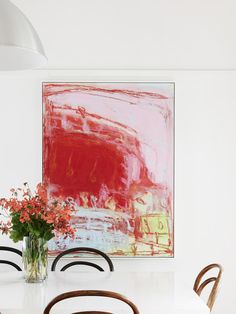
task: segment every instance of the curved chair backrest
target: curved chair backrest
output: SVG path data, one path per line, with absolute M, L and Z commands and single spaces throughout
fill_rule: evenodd
M 51 267 L 51 271 L 55 271 L 56 267 L 57 264 L 60 259 L 66 255 L 73 253 L 81 252 L 84 253 L 93 253 L 102 256 L 107 262 L 109 266 L 109 270 L 112 271 L 114 271 L 114 267 L 112 262 L 110 258 L 103 252 L 99 250 L 94 248 L 84 247 L 75 247 L 77 248 L 72 248 L 65 251 L 64 251 L 57 256 L 54 260 Z M 70 267 L 77 265 L 84 265 L 92 267 L 97 269 L 100 271 L 104 271 L 104 269 L 98 265 L 94 263 L 85 261 L 75 261 L 69 263 L 60 269 L 62 270 L 60 271 L 64 271 Z
M 17 254 L 22 257 L 22 252 L 19 250 L 11 247 L 5 246 L 0 246 L 0 251 L 5 251 L 12 252 L 16 254 Z M 6 260 L 0 260 L 0 264 L 5 264 L 13 266 L 13 267 L 19 271 L 21 271 L 21 269 L 18 265 L 13 262 Z
M 117 293 L 111 291 L 95 290 L 80 290 L 76 291 L 72 291 L 61 294 L 56 297 L 48 304 L 43 313 L 44 314 L 49 314 L 52 307 L 57 303 L 63 300 L 76 297 L 89 296 L 104 297 L 116 299 L 121 301 L 125 303 L 132 309 L 132 313 L 135 314 L 139 314 L 139 311 L 135 304 L 133 303 L 125 297 Z M 111 314 L 110 312 L 96 311 L 84 311 L 80 312 L 72 313 L 74 314 L 94 314 L 98 313 L 103 314 Z
M 207 304 L 211 311 L 215 302 L 218 290 L 219 285 L 222 275 L 223 269 L 221 265 L 219 264 L 211 264 L 202 269 L 201 271 L 198 275 L 195 281 L 193 289 L 196 293 L 200 296 L 204 288 L 210 283 L 214 283 L 208 298 Z M 205 279 L 202 283 L 202 279 L 205 274 L 212 269 L 217 269 L 218 271 L 218 273 L 216 277 L 212 277 Z

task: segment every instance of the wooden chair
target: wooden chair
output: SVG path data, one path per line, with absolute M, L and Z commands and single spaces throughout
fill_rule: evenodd
M 22 257 L 22 252 L 19 250 L 11 247 L 5 246 L 0 246 L 0 251 L 5 251 L 12 252 L 16 254 L 17 254 Z M 16 263 L 6 260 L 0 260 L 0 264 L 5 264 L 13 266 L 13 267 L 19 271 L 23 271 L 22 270 Z
M 53 306 L 57 303 L 63 300 L 76 297 L 89 296 L 104 297 L 116 299 L 121 301 L 127 304 L 132 310 L 133 314 L 139 314 L 139 311 L 135 304 L 134 304 L 125 297 L 117 293 L 111 291 L 95 290 L 79 290 L 77 291 L 72 291 L 61 294 L 56 297 L 48 304 L 43 313 L 44 314 L 49 314 Z M 109 312 L 99 311 L 81 311 L 83 312 L 78 312 L 72 314 L 113 314 Z
M 193 289 L 196 293 L 200 296 L 204 288 L 210 283 L 214 283 L 210 293 L 207 301 L 207 305 L 210 309 L 210 311 L 211 311 L 215 302 L 218 290 L 219 285 L 221 278 L 223 270 L 222 266 L 219 264 L 211 264 L 202 269 L 201 271 L 198 275 L 195 281 Z M 218 271 L 218 273 L 216 277 L 212 277 L 205 279 L 202 283 L 202 279 L 204 275 L 212 269 L 217 269 Z
M 112 262 L 110 258 L 103 252 L 99 250 L 94 248 L 82 247 L 75 247 L 77 248 L 72 248 L 65 251 L 64 251 L 57 256 L 54 260 L 51 267 L 51 271 L 55 271 L 56 270 L 56 266 L 59 260 L 66 255 L 73 253 L 81 252 L 84 253 L 91 253 L 96 254 L 103 257 L 107 262 L 109 266 L 109 270 L 112 271 L 114 271 L 114 267 Z M 84 265 L 92 267 L 97 269 L 100 271 L 104 271 L 104 269 L 98 265 L 94 263 L 85 261 L 74 261 L 67 264 L 63 267 L 62 266 L 61 271 L 64 271 L 70 267 L 77 265 Z

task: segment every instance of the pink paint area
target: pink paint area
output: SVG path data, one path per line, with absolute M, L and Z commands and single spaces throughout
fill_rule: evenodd
M 71 243 L 65 243 L 61 239 L 54 241 L 51 245 L 51 251 L 59 251 L 67 247 L 83 244 L 97 247 L 110 254 L 121 256 L 171 256 L 173 252 L 173 141 L 173 84 L 121 84 L 117 83 L 105 84 L 68 84 L 57 83 L 55 84 L 44 84 L 43 94 L 44 108 L 44 131 L 43 164 L 44 180 L 51 196 L 72 197 L 75 201 L 78 211 L 72 223 L 77 227 L 76 240 Z

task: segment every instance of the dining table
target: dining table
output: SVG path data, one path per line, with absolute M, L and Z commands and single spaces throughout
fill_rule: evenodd
M 193 291 L 192 287 L 184 282 L 179 274 L 175 272 L 134 272 L 125 272 L 121 271 L 109 272 L 83 272 L 79 271 L 75 272 L 69 271 L 63 272 L 57 271 L 53 272 L 49 272 L 47 279 L 42 283 L 26 283 L 22 272 L 13 271 L 0 273 L 0 314 L 42 314 L 47 304 L 56 296 L 65 292 L 77 290 L 103 290 L 116 292 L 125 296 L 138 307 L 140 314 L 209 314 L 210 310 L 197 294 Z M 91 297 L 79 297 L 62 301 L 55 305 L 52 309 L 50 313 L 55 314 L 67 314 L 80 311 L 88 311 L 95 310 L 111 312 L 117 314 L 132 313 L 131 309 L 125 304 L 118 300 L 89 296 Z

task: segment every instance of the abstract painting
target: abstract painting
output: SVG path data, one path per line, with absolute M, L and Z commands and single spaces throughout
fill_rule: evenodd
M 47 187 L 49 196 L 67 198 L 72 199 L 76 207 L 76 212 L 71 223 L 76 227 L 76 234 L 74 239 L 56 238 L 50 242 L 50 251 L 52 255 L 66 249 L 77 246 L 85 246 L 97 248 L 112 256 L 123 257 L 172 257 L 174 244 L 173 175 L 174 83 L 132 83 L 112 82 L 102 83 L 75 83 L 43 83 L 43 180 Z

